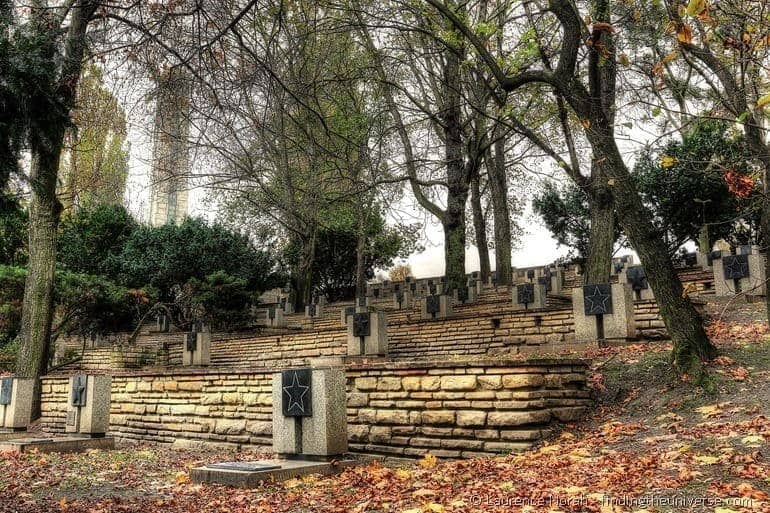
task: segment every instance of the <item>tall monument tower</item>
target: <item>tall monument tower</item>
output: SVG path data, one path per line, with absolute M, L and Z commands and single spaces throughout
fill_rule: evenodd
M 176 68 L 171 70 L 159 81 L 157 93 L 153 140 L 153 156 L 150 176 L 151 182 L 151 191 L 149 221 L 152 226 L 160 226 L 171 223 L 179 224 L 187 217 L 188 203 L 188 191 L 189 159 L 187 142 L 190 128 L 189 117 L 190 108 L 189 99 L 189 84 L 182 69 Z

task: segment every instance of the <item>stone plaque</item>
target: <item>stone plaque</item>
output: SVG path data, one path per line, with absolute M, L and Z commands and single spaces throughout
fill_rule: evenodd
M 750 245 L 739 245 L 737 253 L 741 255 L 748 255 L 752 253 L 752 246 Z
M 517 303 L 527 305 L 534 302 L 534 284 L 528 283 L 530 284 L 520 284 L 516 286 L 517 290 Z
M 194 332 L 187 333 L 186 338 L 186 350 L 189 352 L 193 352 L 197 350 L 197 333 L 193 331 Z
M 624 266 L 624 262 L 622 261 L 616 261 L 614 264 L 614 274 L 618 274 L 622 272 Z
M 276 316 L 276 308 L 272 306 L 268 308 L 268 318 L 271 320 L 275 320 Z
M 407 276 L 405 279 L 406 282 L 408 283 L 412 282 L 412 278 L 411 276 Z
M 317 314 L 317 305 L 313 303 L 312 302 L 309 306 L 308 304 L 308 315 L 311 317 L 315 317 Z
M 649 286 L 644 268 L 641 266 L 632 266 L 628 267 L 626 272 L 627 282 L 631 285 L 633 290 L 641 290 L 648 289 Z
M 255 472 L 279 469 L 282 466 L 274 464 L 269 464 L 257 462 L 241 462 L 235 461 L 233 462 L 226 462 L 211 464 L 207 465 L 207 468 L 219 469 L 236 471 L 247 472 Z
M 426 298 L 426 309 L 427 313 L 434 315 L 440 313 L 440 296 L 433 294 Z
M 468 288 L 465 287 L 461 287 L 457 289 L 458 295 L 457 293 L 458 299 L 459 301 L 464 304 L 468 301 L 468 295 L 469 297 Z
M 289 417 L 308 417 L 312 416 L 311 383 L 312 378 L 311 369 L 297 369 L 282 371 L 282 389 L 283 393 L 282 410 L 284 416 Z
M 444 284 L 448 281 L 447 280 L 446 276 L 442 276 L 440 279 L 440 283 Z
M 697 265 L 697 254 L 693 252 L 688 252 L 690 253 L 686 253 L 683 257 L 683 261 L 684 265 L 688 267 L 692 267 Z
M 86 395 L 87 377 L 86 375 L 78 375 L 74 377 L 72 386 L 71 395 L 71 402 L 72 406 L 81 407 L 86 405 L 86 401 L 87 399 Z
M 612 297 L 610 284 L 595 284 L 593 285 L 586 285 L 583 287 L 584 309 L 585 315 L 603 315 L 612 313 Z
M 394 283 L 394 291 L 397 292 L 401 291 L 401 284 L 399 283 Z
M 380 293 L 380 289 L 378 288 L 374 288 L 372 291 L 373 297 L 378 298 L 379 298 Z
M 282 297 L 280 301 L 280 306 L 282 310 L 284 310 L 286 309 L 287 299 L 286 297 Z
M 528 279 L 534 279 L 535 275 L 535 271 L 532 269 L 530 269 L 526 271 L 527 280 Z
M 366 302 L 367 304 L 366 296 L 360 296 L 358 299 L 358 306 L 363 308 L 367 306 Z
M 479 277 L 479 272 L 477 271 L 475 271 L 471 273 L 471 277 L 474 279 L 478 279 Z
M 433 296 L 437 295 L 437 287 L 435 284 L 431 283 L 429 283 L 429 293 L 432 297 Z
M 367 312 L 363 313 L 354 313 L 353 322 L 353 335 L 356 337 L 367 337 L 371 335 L 370 314 Z
M 545 286 L 547 292 L 551 292 L 551 283 L 550 272 L 548 275 L 539 277 L 537 281 L 539 285 L 540 284 Z
M 396 291 L 396 299 L 400 306 L 403 303 L 404 299 L 404 292 L 399 289 L 399 290 Z
M 732 280 L 740 279 L 749 277 L 748 255 L 744 254 L 738 255 L 730 255 L 722 257 L 722 262 L 725 279 Z
M 721 250 L 716 250 L 709 252 L 707 255 L 707 263 L 709 266 L 713 266 L 713 261 L 722 258 L 722 254 Z
M 2 379 L 0 382 L 0 405 L 7 405 L 11 404 L 11 399 L 13 387 L 13 378 L 7 377 Z
M 417 287 L 417 283 L 416 282 L 412 282 L 408 284 L 411 292 L 416 292 Z
M 345 307 L 344 311 L 345 313 L 345 319 L 347 322 L 347 318 L 355 314 L 356 313 L 356 309 L 355 306 L 350 306 L 352 307 Z

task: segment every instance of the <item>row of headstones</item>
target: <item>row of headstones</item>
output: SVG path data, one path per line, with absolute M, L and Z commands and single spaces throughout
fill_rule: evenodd
M 276 453 L 283 455 L 300 455 L 327 456 L 343 454 L 347 449 L 346 382 L 344 371 L 338 368 L 296 369 L 273 374 L 273 446 Z M 110 404 L 112 377 L 104 375 L 74 375 L 69 380 L 65 433 L 76 436 L 97 438 L 105 436 L 109 428 Z M 27 430 L 31 419 L 34 379 L 11 377 L 0 380 L 0 427 L 3 431 L 21 433 Z
M 69 388 L 65 426 L 65 432 L 69 434 L 92 437 L 103 437 L 108 428 L 110 401 L 111 377 L 103 375 L 76 375 L 69 378 Z M 0 379 L 0 428 L 4 432 L 22 432 L 27 430 L 31 418 L 34 386 L 35 380 L 31 378 L 8 377 Z
M 708 253 L 694 252 L 686 254 L 684 260 L 688 267 L 699 265 L 704 269 L 712 268 L 714 275 L 714 285 L 715 295 L 719 297 L 731 296 L 743 292 L 758 295 L 766 295 L 766 289 L 765 256 L 761 254 L 757 246 L 738 246 L 734 255 L 720 250 L 716 250 Z M 649 285 L 644 268 L 640 265 L 635 265 L 630 255 L 613 260 L 612 274 L 618 276 L 618 283 L 629 284 L 634 300 L 654 300 L 654 295 Z

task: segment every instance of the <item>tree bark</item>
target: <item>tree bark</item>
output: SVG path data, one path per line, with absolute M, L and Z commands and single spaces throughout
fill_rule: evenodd
M 512 284 L 511 266 L 512 262 L 512 240 L 509 208 L 508 203 L 508 191 L 507 176 L 505 166 L 505 140 L 497 127 L 494 134 L 495 139 L 492 149 L 486 153 L 486 166 L 489 178 L 489 184 L 494 217 L 495 257 L 496 262 L 497 284 L 502 285 Z
M 467 202 L 470 178 L 467 174 L 464 158 L 463 129 L 461 124 L 462 108 L 462 98 L 459 88 L 461 83 L 460 60 L 456 52 L 448 49 L 445 53 L 445 61 L 443 73 L 444 109 L 442 116 L 448 189 L 447 200 L 447 207 L 442 220 L 445 236 L 445 246 L 446 282 L 448 290 L 465 286 L 465 252 L 466 238 L 465 211 Z
M 486 226 L 481 203 L 479 177 L 478 174 L 472 179 L 471 186 L 471 197 L 472 213 L 476 238 L 476 242 L 480 263 L 480 279 L 486 284 L 490 274 L 490 263 L 488 243 L 486 232 Z
M 584 276 L 584 283 L 589 284 L 608 283 L 610 277 L 612 253 L 614 244 L 615 226 L 615 217 L 612 196 L 606 185 L 605 173 L 595 163 L 592 170 L 592 184 L 588 192 L 590 212 L 590 233 L 588 253 L 586 260 Z

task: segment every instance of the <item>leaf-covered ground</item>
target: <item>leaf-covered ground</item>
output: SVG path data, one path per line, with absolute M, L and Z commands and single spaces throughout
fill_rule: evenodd
M 0 457 L 0 512 L 17 512 L 336 512 L 565 511 L 633 512 L 699 511 L 719 513 L 770 511 L 770 453 L 767 446 L 770 439 L 770 349 L 764 324 L 715 322 L 709 332 L 723 353 L 710 367 L 712 378 L 707 391 L 671 374 L 666 344 L 594 351 L 595 373 L 592 379 L 600 403 L 590 417 L 579 424 L 566 426 L 554 439 L 529 452 L 497 458 L 443 462 L 429 456 L 419 462 L 397 465 L 368 464 L 349 469 L 335 477 L 294 480 L 281 484 L 266 484 L 256 491 L 190 484 L 187 472 L 192 466 L 215 461 L 259 458 L 256 454 L 174 450 L 157 446 L 122 446 L 119 450 L 75 455 L 39 454 Z

